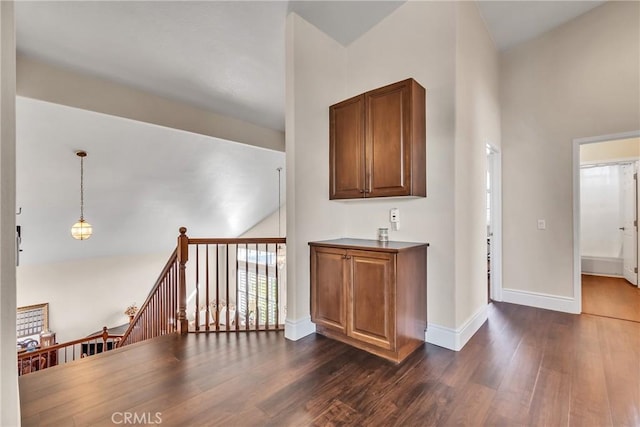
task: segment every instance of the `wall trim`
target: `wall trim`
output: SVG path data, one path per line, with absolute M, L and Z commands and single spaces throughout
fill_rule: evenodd
M 463 324 L 459 328 L 455 329 L 450 328 L 431 323 L 428 324 L 427 331 L 425 331 L 425 342 L 456 351 L 460 351 L 477 331 L 488 319 L 488 305 L 483 305 L 480 309 Z
M 533 292 L 513 289 L 503 289 L 503 301 L 505 302 L 545 309 L 550 310 L 575 314 L 579 314 L 581 311 L 581 304 L 572 297 L 567 297 L 542 293 Z
M 588 276 L 604 277 L 615 278 L 624 278 L 624 276 L 622 275 L 605 274 L 599 273 L 586 272 L 582 272 L 581 275 Z
M 490 281 L 490 298 L 495 301 L 502 302 L 502 286 L 503 282 L 502 271 L 502 264 L 503 260 L 502 251 L 502 155 L 500 149 L 490 144 L 486 144 L 490 149 L 490 153 L 487 158 L 488 163 L 487 167 L 492 169 L 491 180 L 491 230 L 493 234 L 491 238 Z
M 285 338 L 294 341 L 296 341 L 302 338 L 311 334 L 315 333 L 316 329 L 315 324 L 311 320 L 310 315 L 303 318 L 296 320 L 291 320 L 287 319 L 285 322 Z

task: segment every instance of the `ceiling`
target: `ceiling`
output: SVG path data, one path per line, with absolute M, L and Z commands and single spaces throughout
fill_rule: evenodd
M 22 210 L 16 221 L 22 228 L 22 242 L 21 265 L 53 262 L 72 259 L 143 253 L 170 253 L 175 246 L 179 227 L 187 226 L 189 235 L 196 237 L 236 237 L 278 209 L 278 167 L 284 167 L 284 153 L 268 150 L 112 116 L 26 98 L 17 97 L 17 206 Z M 90 239 L 79 243 L 70 236 L 70 227 L 80 217 L 80 159 L 74 154 L 77 149 L 87 150 L 88 155 L 85 160 L 85 219 L 94 226 L 94 233 Z
M 52 262 L 67 259 L 172 250 L 179 226 L 187 226 L 191 235 L 210 237 L 237 236 L 277 209 L 277 166 L 284 166 L 284 154 L 167 128 L 20 97 L 17 102 L 17 199 L 22 212 L 17 219 L 23 230 L 22 264 Z M 20 1 L 15 4 L 18 53 L 39 60 L 106 79 L 277 130 L 284 130 L 285 18 L 293 10 L 346 46 L 400 6 L 403 1 L 230 1 Z M 497 46 L 502 50 L 535 36 L 604 2 L 480 1 L 480 11 Z M 79 148 L 89 152 L 86 162 L 86 219 L 95 225 L 95 235 L 80 245 L 69 236 L 69 229 L 79 216 L 79 161 L 73 152 Z
M 536 37 L 606 2 L 604 1 L 482 1 L 478 2 L 479 8 L 498 50 L 506 50 L 518 44 Z
M 51 63 L 104 78 L 277 130 L 284 130 L 285 19 L 288 11 L 294 11 L 346 46 L 404 3 L 400 1 L 67 1 L 21 1 L 16 3 L 17 46 L 20 53 Z M 479 7 L 496 45 L 503 50 L 536 36 L 598 5 L 604 1 L 480 1 Z

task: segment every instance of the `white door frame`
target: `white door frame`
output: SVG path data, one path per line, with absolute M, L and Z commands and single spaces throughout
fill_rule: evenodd
M 490 227 L 493 234 L 491 238 L 490 277 L 490 296 L 492 300 L 500 302 L 503 301 L 502 290 L 502 194 L 501 153 L 499 149 L 491 144 L 486 144 L 490 152 L 487 156 L 487 166 L 492 172 L 490 176 L 491 180 L 490 184 L 491 188 L 491 206 Z
M 580 244 L 580 146 L 586 144 L 640 137 L 640 130 L 628 132 L 583 138 L 577 138 L 573 140 L 573 209 L 574 263 L 573 270 L 574 290 L 573 295 L 574 299 L 573 306 L 573 313 L 582 313 L 582 307 L 581 267 Z
M 626 252 L 629 250 L 628 246 L 624 243 L 627 231 L 627 211 L 628 207 L 626 206 L 629 201 L 626 192 L 626 188 L 622 200 L 622 218 L 623 244 L 623 250 L 622 254 L 623 260 L 623 275 L 625 279 L 633 285 L 638 286 L 638 274 L 637 270 L 639 265 L 638 260 L 638 232 L 636 224 L 634 224 L 638 217 L 637 207 L 638 203 L 637 180 L 633 178 L 638 171 L 638 159 L 626 163 L 622 163 L 623 168 L 625 166 L 631 167 L 631 182 L 633 186 L 632 190 L 633 194 L 632 198 L 633 202 L 632 206 L 633 210 L 633 215 L 630 226 L 632 227 L 631 234 L 634 241 L 633 256 L 631 257 L 631 262 L 635 264 L 636 272 L 629 272 L 626 267 L 629 265 L 624 261 L 628 258 Z M 621 178 L 625 180 L 624 186 L 626 186 L 628 177 L 623 174 Z M 636 260 L 632 260 L 635 256 Z

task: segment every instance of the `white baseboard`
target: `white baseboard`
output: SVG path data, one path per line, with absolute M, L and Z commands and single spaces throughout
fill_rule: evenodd
M 608 274 L 604 274 L 588 272 L 581 272 L 581 275 L 593 276 L 600 277 L 622 278 L 624 278 L 624 275 Z
M 296 320 L 291 320 L 287 319 L 285 322 L 285 338 L 294 341 L 296 341 L 302 338 L 311 334 L 315 333 L 316 329 L 315 324 L 311 322 L 310 315 L 303 318 Z
M 461 350 L 475 333 L 484 323 L 488 319 L 487 305 L 484 305 L 462 325 L 456 329 L 445 327 L 435 324 L 429 322 L 425 336 L 425 340 L 429 343 L 452 350 L 457 351 Z
M 504 302 L 551 310 L 575 314 L 580 314 L 579 306 L 576 302 L 575 298 L 533 292 L 513 289 L 503 289 L 502 294 Z

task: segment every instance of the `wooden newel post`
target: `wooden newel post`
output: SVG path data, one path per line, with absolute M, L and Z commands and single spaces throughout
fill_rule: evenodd
M 185 335 L 188 331 L 188 323 L 186 309 L 187 302 L 186 287 L 186 264 L 188 260 L 188 238 L 186 234 L 187 229 L 184 227 L 179 228 L 180 235 L 177 244 L 177 254 L 179 266 L 178 285 L 178 301 L 177 322 L 178 332 Z
M 106 326 L 103 326 L 102 337 L 103 343 L 102 352 L 108 351 L 107 350 L 107 341 L 109 334 L 108 335 L 108 330 Z M 95 353 L 98 353 L 97 348 L 97 344 L 96 346 Z

